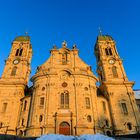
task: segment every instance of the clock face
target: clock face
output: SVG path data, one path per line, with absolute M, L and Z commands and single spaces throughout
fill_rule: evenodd
M 111 59 L 109 60 L 109 64 L 114 64 L 115 62 L 115 60 Z
M 19 62 L 19 60 L 15 59 L 13 62 L 14 64 L 18 64 Z

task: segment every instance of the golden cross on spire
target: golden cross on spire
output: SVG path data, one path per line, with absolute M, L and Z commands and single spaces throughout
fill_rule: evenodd
M 26 30 L 25 35 L 28 36 L 28 32 Z
M 102 31 L 100 27 L 98 28 L 99 30 L 99 35 L 102 35 Z

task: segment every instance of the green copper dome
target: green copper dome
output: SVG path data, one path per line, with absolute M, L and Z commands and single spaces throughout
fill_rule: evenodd
M 30 37 L 28 36 L 19 36 L 15 38 L 14 41 L 30 41 Z
M 98 40 L 103 41 L 110 41 L 114 39 L 110 36 L 108 35 L 107 35 L 99 35 L 98 38 Z

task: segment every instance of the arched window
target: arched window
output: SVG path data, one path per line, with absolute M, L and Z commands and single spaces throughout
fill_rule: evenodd
M 87 121 L 90 122 L 92 121 L 92 119 L 90 115 L 87 116 Z
M 105 123 L 108 128 L 109 126 L 109 121 L 107 120 L 105 120 Z
M 19 56 L 22 56 L 23 49 L 20 49 Z
M 108 57 L 109 54 L 111 57 L 112 53 L 112 49 L 109 47 L 107 48 L 105 48 L 105 53 Z
M 104 101 L 102 101 L 102 103 L 104 114 L 106 111 L 106 105 Z
M 15 56 L 18 56 L 19 52 L 19 48 L 18 50 L 17 48 Z
M 132 124 L 131 123 L 127 123 L 127 126 L 128 130 L 132 130 Z
M 106 47 L 105 50 L 106 55 L 109 55 L 108 49 Z
M 25 111 L 27 106 L 27 101 L 25 99 L 24 106 L 23 110 Z
M 42 87 L 42 91 L 46 90 L 45 89 L 45 87 Z
M 42 114 L 41 116 L 40 114 L 39 121 L 40 122 L 42 122 L 43 118 Z
M 90 101 L 89 97 L 86 97 L 85 100 L 87 110 L 88 109 L 90 108 Z
M 64 93 L 61 93 L 61 108 L 64 108 Z
M 108 50 L 109 50 L 109 54 L 112 55 L 112 51 L 110 47 Z
M 60 99 L 61 97 L 60 102 L 60 107 L 63 108 L 69 108 L 69 94 L 66 92 L 62 93 L 61 92 Z
M 123 113 L 126 115 L 128 114 L 128 112 L 127 108 L 126 103 L 121 103 Z
M 116 78 L 118 77 L 117 69 L 114 65 L 112 68 L 113 77 Z
M 23 49 L 21 48 L 19 49 L 17 49 L 16 52 L 15 56 L 22 56 Z
M 44 105 L 44 97 L 40 97 L 40 106 L 43 107 Z
M 16 66 L 14 67 L 13 68 L 11 72 L 11 76 L 15 76 L 16 75 L 17 67 Z
M 65 108 L 69 108 L 69 94 L 67 92 L 65 95 Z
M 22 119 L 21 124 L 21 126 L 24 126 L 24 119 Z
M 8 103 L 3 103 L 2 112 L 6 112 Z

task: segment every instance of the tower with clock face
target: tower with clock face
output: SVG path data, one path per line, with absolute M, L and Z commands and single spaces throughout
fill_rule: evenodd
M 97 72 L 99 76 L 100 85 L 99 88 L 102 93 L 106 98 L 110 107 L 110 117 L 111 115 L 113 133 L 118 134 L 124 134 L 128 133 L 137 132 L 137 130 L 140 124 L 139 125 L 140 119 L 138 113 L 138 109 L 135 100 L 134 93 L 132 88 L 134 84 L 134 82 L 129 81 L 126 75 L 123 65 L 122 60 L 119 55 L 117 51 L 115 42 L 111 36 L 105 35 L 101 35 L 97 37 L 97 40 L 95 46 L 95 52 L 97 63 Z
M 95 48 L 95 53 L 97 60 L 98 67 L 97 68 L 97 74 L 98 72 L 100 82 L 106 81 L 110 82 L 117 81 L 128 81 L 128 79 L 125 72 L 123 67 L 122 60 L 119 55 L 117 51 L 115 42 L 112 38 L 111 36 L 98 36 L 97 42 Z
M 12 44 L 12 48 L 9 56 L 5 63 L 5 66 L 2 76 L 3 79 L 8 79 L 10 80 L 11 78 L 11 82 L 13 79 L 14 81 L 16 80 L 20 81 L 19 80 L 25 84 L 27 84 L 27 83 L 29 79 L 30 71 L 31 71 L 30 68 L 30 63 L 32 55 L 32 48 L 30 42 L 30 37 L 28 36 L 20 36 L 16 38 L 15 39 Z
M 18 36 L 20 37 L 16 37 L 12 44 L 11 52 L 10 53 L 6 61 L 5 60 L 5 65 L 3 73 L 1 78 L 0 79 L 0 122 L 1 126 L 0 133 L 6 133 L 14 135 L 17 134 L 17 124 L 19 124 L 19 116 L 21 101 L 22 98 L 25 97 L 25 90 L 27 86 L 29 78 L 30 72 L 30 65 L 32 54 L 32 47 L 30 41 L 30 37 L 28 36 Z M 7 130 L 5 129 L 6 127 L 7 129 Z

